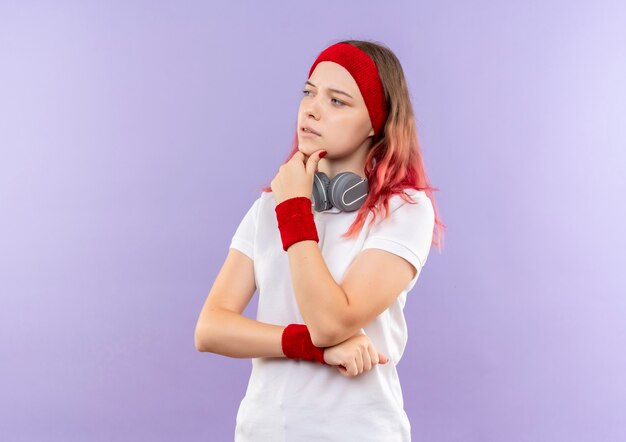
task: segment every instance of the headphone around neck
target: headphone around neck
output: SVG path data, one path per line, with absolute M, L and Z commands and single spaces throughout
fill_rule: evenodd
M 313 183 L 312 199 L 314 211 L 320 212 L 325 211 L 333 207 L 337 208 L 343 212 L 350 212 L 358 210 L 364 203 L 369 189 L 368 180 L 352 172 L 342 172 L 334 176 L 331 181 L 326 174 L 322 172 L 316 172 Z

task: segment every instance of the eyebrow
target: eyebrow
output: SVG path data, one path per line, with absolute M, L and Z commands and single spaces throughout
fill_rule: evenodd
M 347 94 L 347 93 L 337 89 L 329 88 L 328 89 L 328 90 L 336 93 L 345 95 L 350 98 L 353 99 L 354 99 L 351 95 Z M 307 80 L 305 83 L 314 87 L 317 88 L 314 84 Z

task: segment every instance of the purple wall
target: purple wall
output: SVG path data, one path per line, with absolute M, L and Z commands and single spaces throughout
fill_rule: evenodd
M 410 340 L 399 369 L 414 440 L 431 442 L 626 441 L 626 286 L 624 221 L 626 217 L 626 5 L 616 2 L 385 2 L 258 3 L 212 2 L 0 2 L 0 439 L 10 441 L 232 441 L 237 408 L 248 379 L 251 361 L 196 352 L 193 335 L 198 314 L 224 259 L 237 223 L 287 155 L 302 87 L 311 62 L 325 46 L 343 37 L 382 41 L 397 53 L 408 78 L 426 165 L 447 231 L 442 255 L 435 248 L 407 303 Z M 256 295 L 245 315 L 256 315 Z

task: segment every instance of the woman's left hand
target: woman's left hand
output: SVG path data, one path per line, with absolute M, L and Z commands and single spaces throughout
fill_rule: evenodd
M 305 154 L 298 150 L 289 161 L 279 167 L 279 171 L 270 184 L 277 205 L 288 199 L 298 197 L 303 197 L 311 198 L 313 189 L 313 182 L 320 158 L 320 154 L 326 151 L 322 149 L 315 152 L 308 157 Z

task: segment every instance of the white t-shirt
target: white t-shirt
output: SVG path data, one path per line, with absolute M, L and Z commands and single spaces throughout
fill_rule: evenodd
M 252 358 L 252 369 L 246 393 L 240 404 L 236 419 L 235 442 L 370 441 L 381 442 L 410 441 L 410 423 L 403 407 L 403 397 L 396 367 L 403 353 L 407 340 L 407 327 L 403 313 L 407 292 L 413 288 L 428 257 L 434 228 L 434 210 L 430 200 L 424 191 L 405 189 L 416 205 L 406 203 L 398 194 L 389 199 L 389 218 L 383 220 L 384 211 L 377 217 L 375 225 L 371 225 L 373 213 L 369 212 L 364 226 L 356 239 L 340 238 L 356 218 L 356 212 L 341 212 L 336 207 L 322 213 L 312 210 L 317 228 L 321 253 L 332 276 L 340 284 L 349 265 L 360 251 L 369 248 L 383 249 L 402 257 L 415 266 L 417 273 L 389 308 L 361 329 L 369 338 L 378 351 L 389 356 L 389 362 L 377 365 L 355 377 L 344 377 L 335 367 L 310 361 L 284 358 Z M 292 288 L 288 254 L 283 249 L 276 217 L 273 192 L 262 192 L 244 216 L 229 245 L 253 259 L 256 285 L 259 292 L 257 321 L 276 325 L 304 324 Z

